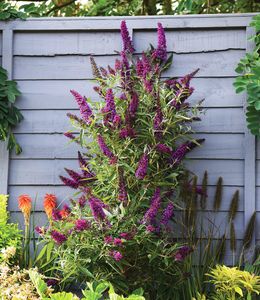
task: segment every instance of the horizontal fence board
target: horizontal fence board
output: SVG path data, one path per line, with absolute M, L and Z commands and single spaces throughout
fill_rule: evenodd
M 81 146 L 75 143 L 71 143 L 63 134 L 37 134 L 33 135 L 27 134 L 17 134 L 17 140 L 24 150 L 21 154 L 17 155 L 13 152 L 11 153 L 11 157 L 17 159 L 57 159 L 55 158 L 62 159 L 62 158 L 69 159 L 75 159 L 77 156 L 77 151 L 81 149 Z M 205 138 L 205 142 L 201 146 L 196 148 L 189 153 L 187 157 L 193 158 L 218 159 L 243 159 L 244 155 L 243 134 L 196 134 L 193 138 Z
M 87 80 L 65 80 L 63 81 L 59 80 L 51 81 L 48 80 L 44 81 L 18 81 L 18 86 L 22 94 L 19 98 L 17 106 L 22 109 L 76 109 L 78 105 L 68 90 L 73 89 L 95 101 L 99 99 L 98 95 L 92 88 L 97 84 L 93 81 Z M 205 99 L 202 104 L 203 107 L 243 107 L 244 94 L 236 94 L 233 86 L 234 78 L 194 78 L 191 84 L 195 89 L 194 93 L 190 96 L 188 101 L 192 104 L 197 103 L 200 99 Z
M 71 160 L 10 160 L 10 172 L 9 185 L 45 185 L 60 184 L 61 182 L 58 176 L 65 174 L 64 167 L 76 169 L 78 168 L 77 161 Z M 209 175 L 208 181 L 210 185 L 215 185 L 217 177 L 222 176 L 225 180 L 225 185 L 243 186 L 243 161 L 237 160 L 230 161 L 222 160 L 214 161 L 216 160 L 208 160 L 204 161 L 198 160 L 189 160 L 187 163 L 187 167 L 193 172 L 195 172 L 199 177 L 200 181 L 205 170 L 207 170 Z
M 59 186 L 14 186 L 9 186 L 10 199 L 8 209 L 11 211 L 19 211 L 17 199 L 19 195 L 24 194 L 29 194 L 34 200 L 37 195 L 35 210 L 39 211 L 43 210 L 43 198 L 46 193 L 52 193 L 56 195 L 58 199 L 58 203 L 68 202 L 70 198 L 78 199 L 79 195 L 73 197 L 75 190 L 61 185 Z M 239 202 L 238 211 L 242 212 L 244 208 L 243 193 L 243 187 L 229 186 L 223 186 L 223 199 L 220 207 L 220 211 L 228 211 L 232 197 L 236 190 L 239 190 Z M 209 186 L 207 192 L 207 200 L 206 211 L 212 211 L 213 207 L 215 191 L 216 190 L 215 186 Z M 198 206 L 200 201 L 200 197 L 198 197 Z M 217 181 L 217 178 L 214 179 Z M 225 178 L 224 181 L 225 184 Z
M 201 182 L 205 170 L 209 171 L 208 172 L 208 183 L 213 186 L 216 182 L 216 178 L 221 176 L 224 180 L 226 185 L 243 186 L 244 181 L 244 177 L 243 173 L 244 165 L 243 161 L 236 160 L 230 161 L 232 160 L 207 160 L 203 161 L 199 160 L 189 160 L 186 164 L 187 168 L 191 171 L 195 173 L 198 177 Z
M 198 220 L 202 220 L 203 219 L 204 230 L 213 230 L 212 237 L 215 238 L 220 238 L 225 232 L 228 240 L 230 237 L 229 233 L 228 214 L 225 212 L 210 213 L 206 212 L 198 212 Z M 238 212 L 234 221 L 237 239 L 242 239 L 244 234 L 243 225 L 243 212 Z M 32 219 L 34 216 L 34 222 L 36 226 L 47 226 L 47 220 L 45 212 L 36 212 L 32 215 Z M 20 228 L 24 228 L 24 224 L 23 215 L 19 212 L 11 212 L 11 221 L 15 221 L 18 222 Z M 180 236 L 180 230 L 175 230 L 173 234 L 176 238 Z M 174 226 L 181 228 L 180 223 Z M 198 228 L 197 233 L 200 233 L 200 228 Z M 179 214 L 176 212 L 176 220 Z M 198 227 L 200 222 L 198 221 Z M 214 222 L 214 225 L 211 223 Z M 203 235 L 205 236 L 205 232 Z
M 112 18 L 110 17 L 85 17 L 77 18 L 73 17 L 59 18 L 28 18 L 26 22 L 22 20 L 15 20 L 11 22 L 0 22 L 0 29 L 10 28 L 16 31 L 33 30 L 55 31 L 60 30 L 105 30 L 118 29 L 122 20 L 126 20 L 129 27 L 137 29 L 152 29 L 156 28 L 158 22 L 162 22 L 165 28 L 220 28 L 220 27 L 225 29 L 229 27 L 233 28 L 236 27 L 240 28 L 248 26 L 251 21 L 252 17 L 256 15 L 256 13 L 252 13 L 248 14 L 228 14 L 206 15 L 156 16 L 116 16 Z
M 98 55 L 115 54 L 114 50 L 121 51 L 121 42 L 120 31 L 119 31 L 94 32 L 96 31 L 80 32 L 66 32 L 62 31 L 56 32 L 17 32 L 14 36 L 14 55 L 43 56 L 48 56 L 72 54 L 89 54 Z
M 14 56 L 14 79 L 18 80 L 22 79 L 26 80 L 31 79 L 93 79 L 89 57 L 90 56 L 78 56 L 70 55 L 68 56 L 40 57 Z M 238 61 L 244 56 L 245 50 L 230 50 L 228 51 L 223 51 L 206 53 L 176 54 L 174 56 L 174 63 L 164 74 L 164 76 L 182 76 L 200 67 L 200 70 L 197 76 L 200 77 L 229 77 L 238 75 L 234 70 Z M 109 64 L 113 67 L 116 56 L 98 56 L 96 59 L 96 63 L 105 67 Z
M 215 133 L 213 132 L 226 133 L 243 133 L 244 125 L 244 113 L 242 108 L 223 109 L 219 108 L 210 108 L 205 111 L 205 115 L 201 116 L 202 121 L 197 121 L 193 123 L 192 127 L 196 132 Z M 15 133 L 62 133 L 72 128 L 71 127 L 69 120 L 65 114 L 70 111 L 62 110 L 55 110 L 33 111 L 23 111 L 24 119 L 22 123 L 17 126 L 14 130 Z
M 229 29 L 225 30 L 221 29 L 216 29 L 212 30 L 208 29 L 206 30 L 177 30 L 166 30 L 167 49 L 168 51 L 178 53 L 206 52 L 223 50 L 234 49 L 246 49 L 246 33 L 244 29 Z M 137 52 L 142 52 L 149 48 L 150 48 L 150 44 L 157 46 L 157 38 L 156 29 L 151 31 L 134 31 L 133 38 L 133 43 L 135 48 Z
M 72 54 L 93 54 L 97 55 L 114 54 L 114 51 L 121 51 L 122 46 L 120 31 L 108 32 L 97 31 L 75 32 L 66 32 L 60 31 L 58 32 L 17 32 L 14 36 L 14 55 L 43 56 L 48 56 Z M 167 47 L 168 51 L 177 53 L 206 52 L 233 49 L 246 49 L 246 44 L 245 29 L 232 29 L 222 30 L 218 29 L 212 30 L 205 29 L 205 30 L 166 30 Z M 157 42 L 157 36 L 156 29 L 152 31 L 134 31 L 133 38 L 133 43 L 137 52 L 141 52 L 145 50 L 149 47 L 150 43 L 156 46 Z

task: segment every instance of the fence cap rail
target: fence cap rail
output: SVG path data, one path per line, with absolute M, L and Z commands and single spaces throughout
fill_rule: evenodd
M 178 29 L 185 28 L 201 28 L 242 27 L 246 27 L 250 24 L 252 17 L 257 15 L 257 13 L 247 13 L 243 14 L 222 14 L 200 15 L 185 15 L 171 16 L 167 15 L 163 16 L 126 16 L 104 17 L 58 17 L 30 18 L 23 20 L 1 21 L 0 24 L 0 30 L 9 29 L 16 31 L 59 30 L 109 30 L 118 30 L 121 20 L 127 20 L 129 27 L 133 29 L 147 29 L 147 30 L 155 28 L 158 21 L 162 21 L 165 28 L 174 28 Z M 115 22 L 111 22 L 112 19 Z

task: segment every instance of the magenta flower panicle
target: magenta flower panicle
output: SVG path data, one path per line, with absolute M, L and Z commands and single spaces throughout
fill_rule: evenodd
M 63 176 L 59 176 L 61 180 L 65 185 L 70 187 L 74 189 L 77 189 L 79 186 L 79 182 L 73 180 Z
M 193 251 L 191 247 L 187 246 L 184 246 L 182 247 L 176 252 L 174 256 L 175 260 L 180 262 L 182 261 Z
M 78 219 L 77 221 L 76 219 L 75 226 L 75 230 L 81 232 L 79 231 L 83 231 L 90 228 L 90 222 L 84 219 Z
M 157 48 L 153 53 L 153 58 L 161 59 L 162 61 L 166 61 L 167 59 L 167 52 L 166 39 L 164 29 L 161 23 L 158 23 L 157 31 L 158 41 Z
M 76 182 L 79 182 L 82 178 L 80 174 L 70 169 L 66 168 L 64 168 L 65 170 L 72 179 L 73 180 Z
M 135 174 L 136 178 L 140 179 L 140 180 L 144 179 L 144 178 L 147 174 L 148 165 L 149 161 L 149 157 L 147 153 L 144 153 L 139 161 Z
M 124 202 L 126 202 L 128 198 L 128 195 L 127 194 L 125 181 L 122 170 L 120 167 L 119 172 L 119 190 L 118 197 L 119 201 Z
M 158 186 L 155 191 L 153 196 L 151 200 L 151 203 L 149 208 L 146 212 L 143 218 L 142 223 L 148 224 L 153 224 L 155 223 L 157 214 L 160 208 L 161 202 L 160 189 Z
M 172 149 L 168 146 L 164 144 L 160 143 L 156 145 L 155 148 L 159 153 L 168 154 L 170 155 L 172 153 Z
M 96 221 L 101 221 L 105 220 L 106 216 L 104 210 L 102 209 L 106 207 L 106 206 L 101 200 L 93 196 L 92 195 L 89 199 L 89 205 L 93 216 Z
M 109 255 L 113 257 L 115 261 L 120 261 L 123 257 L 123 255 L 118 251 L 111 251 L 110 253 L 111 254 Z
M 117 160 L 116 157 L 110 150 L 106 144 L 103 137 L 99 134 L 97 139 L 98 143 L 99 146 L 101 151 L 106 157 L 110 158 L 110 163 L 112 164 L 116 163 Z
M 127 28 L 126 22 L 123 20 L 121 23 L 121 35 L 123 43 L 123 51 L 126 51 L 130 53 L 132 53 L 136 50 L 133 47 L 132 42 L 130 37 L 129 32 Z
M 165 226 L 167 226 L 172 217 L 173 217 L 174 213 L 174 206 L 172 202 L 170 202 L 165 209 L 162 214 L 162 219 L 161 217 L 160 223 Z
M 82 96 L 77 92 L 73 90 L 69 91 L 71 92 L 77 102 L 80 109 L 80 112 L 84 121 L 88 124 L 91 123 L 93 116 L 93 115 L 92 111 L 85 98 Z
M 51 233 L 52 240 L 53 239 L 56 243 L 56 244 L 60 245 L 64 243 L 65 241 L 66 243 L 67 237 L 63 234 L 58 231 L 54 230 Z

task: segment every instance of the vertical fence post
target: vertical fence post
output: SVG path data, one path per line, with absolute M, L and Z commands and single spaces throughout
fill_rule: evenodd
M 9 79 L 12 79 L 13 63 L 13 31 L 7 27 L 7 28 L 3 30 L 2 39 L 2 67 L 7 70 Z M 7 194 L 8 190 L 8 179 L 9 159 L 9 152 L 7 149 L 7 143 L 5 142 L 0 141 L 0 193 Z
M 245 151 L 244 166 L 244 224 L 244 228 L 246 227 L 251 217 L 256 209 L 256 140 L 255 136 L 251 134 L 246 123 L 245 128 L 244 151 Z M 254 28 L 248 26 L 246 29 L 246 52 L 252 52 L 255 46 L 253 41 L 248 40 L 251 36 L 255 34 Z M 252 238 L 252 242 L 250 247 L 246 254 L 246 258 L 251 259 L 254 252 L 256 235 L 255 237 L 255 230 Z M 247 96 L 245 96 L 244 108 L 244 112 L 246 112 L 247 102 Z

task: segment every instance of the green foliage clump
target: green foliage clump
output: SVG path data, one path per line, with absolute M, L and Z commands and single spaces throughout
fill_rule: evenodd
M 7 149 L 15 149 L 16 154 L 20 154 L 22 150 L 20 146 L 17 142 L 13 133 L 12 132 L 12 128 L 20 123 L 23 118 L 22 114 L 19 110 L 14 104 L 17 98 L 20 94 L 17 88 L 17 82 L 10 80 L 8 80 L 7 71 L 0 67 L 0 141 L 8 141 Z
M 252 53 L 247 53 L 244 58 L 241 59 L 235 71 L 240 75 L 236 79 L 234 83 L 235 88 L 237 93 L 243 92 L 247 92 L 247 110 L 246 115 L 247 125 L 252 134 L 256 136 L 260 136 L 260 56 L 259 52 L 260 46 L 260 36 L 259 32 L 260 28 L 260 15 L 258 15 L 253 18 L 251 25 L 256 29 L 256 34 L 250 38 L 255 42 L 255 47 Z
M 8 196 L 0 194 L 0 251 L 5 251 L 3 250 L 9 247 L 14 247 L 18 250 L 21 246 L 21 241 L 22 237 L 21 232 L 18 227 L 18 224 L 8 223 L 7 222 L 8 220 L 7 203 Z M 2 256 L 0 256 L 0 261 L 2 260 Z
M 240 270 L 236 267 L 231 268 L 226 266 L 219 266 L 219 265 L 212 269 L 208 276 L 210 277 L 210 281 L 214 286 L 215 292 L 210 299 L 215 300 L 226 300 L 247 299 L 249 300 L 253 299 L 253 295 L 260 295 L 260 276 L 255 275 L 248 272 L 244 270 Z

